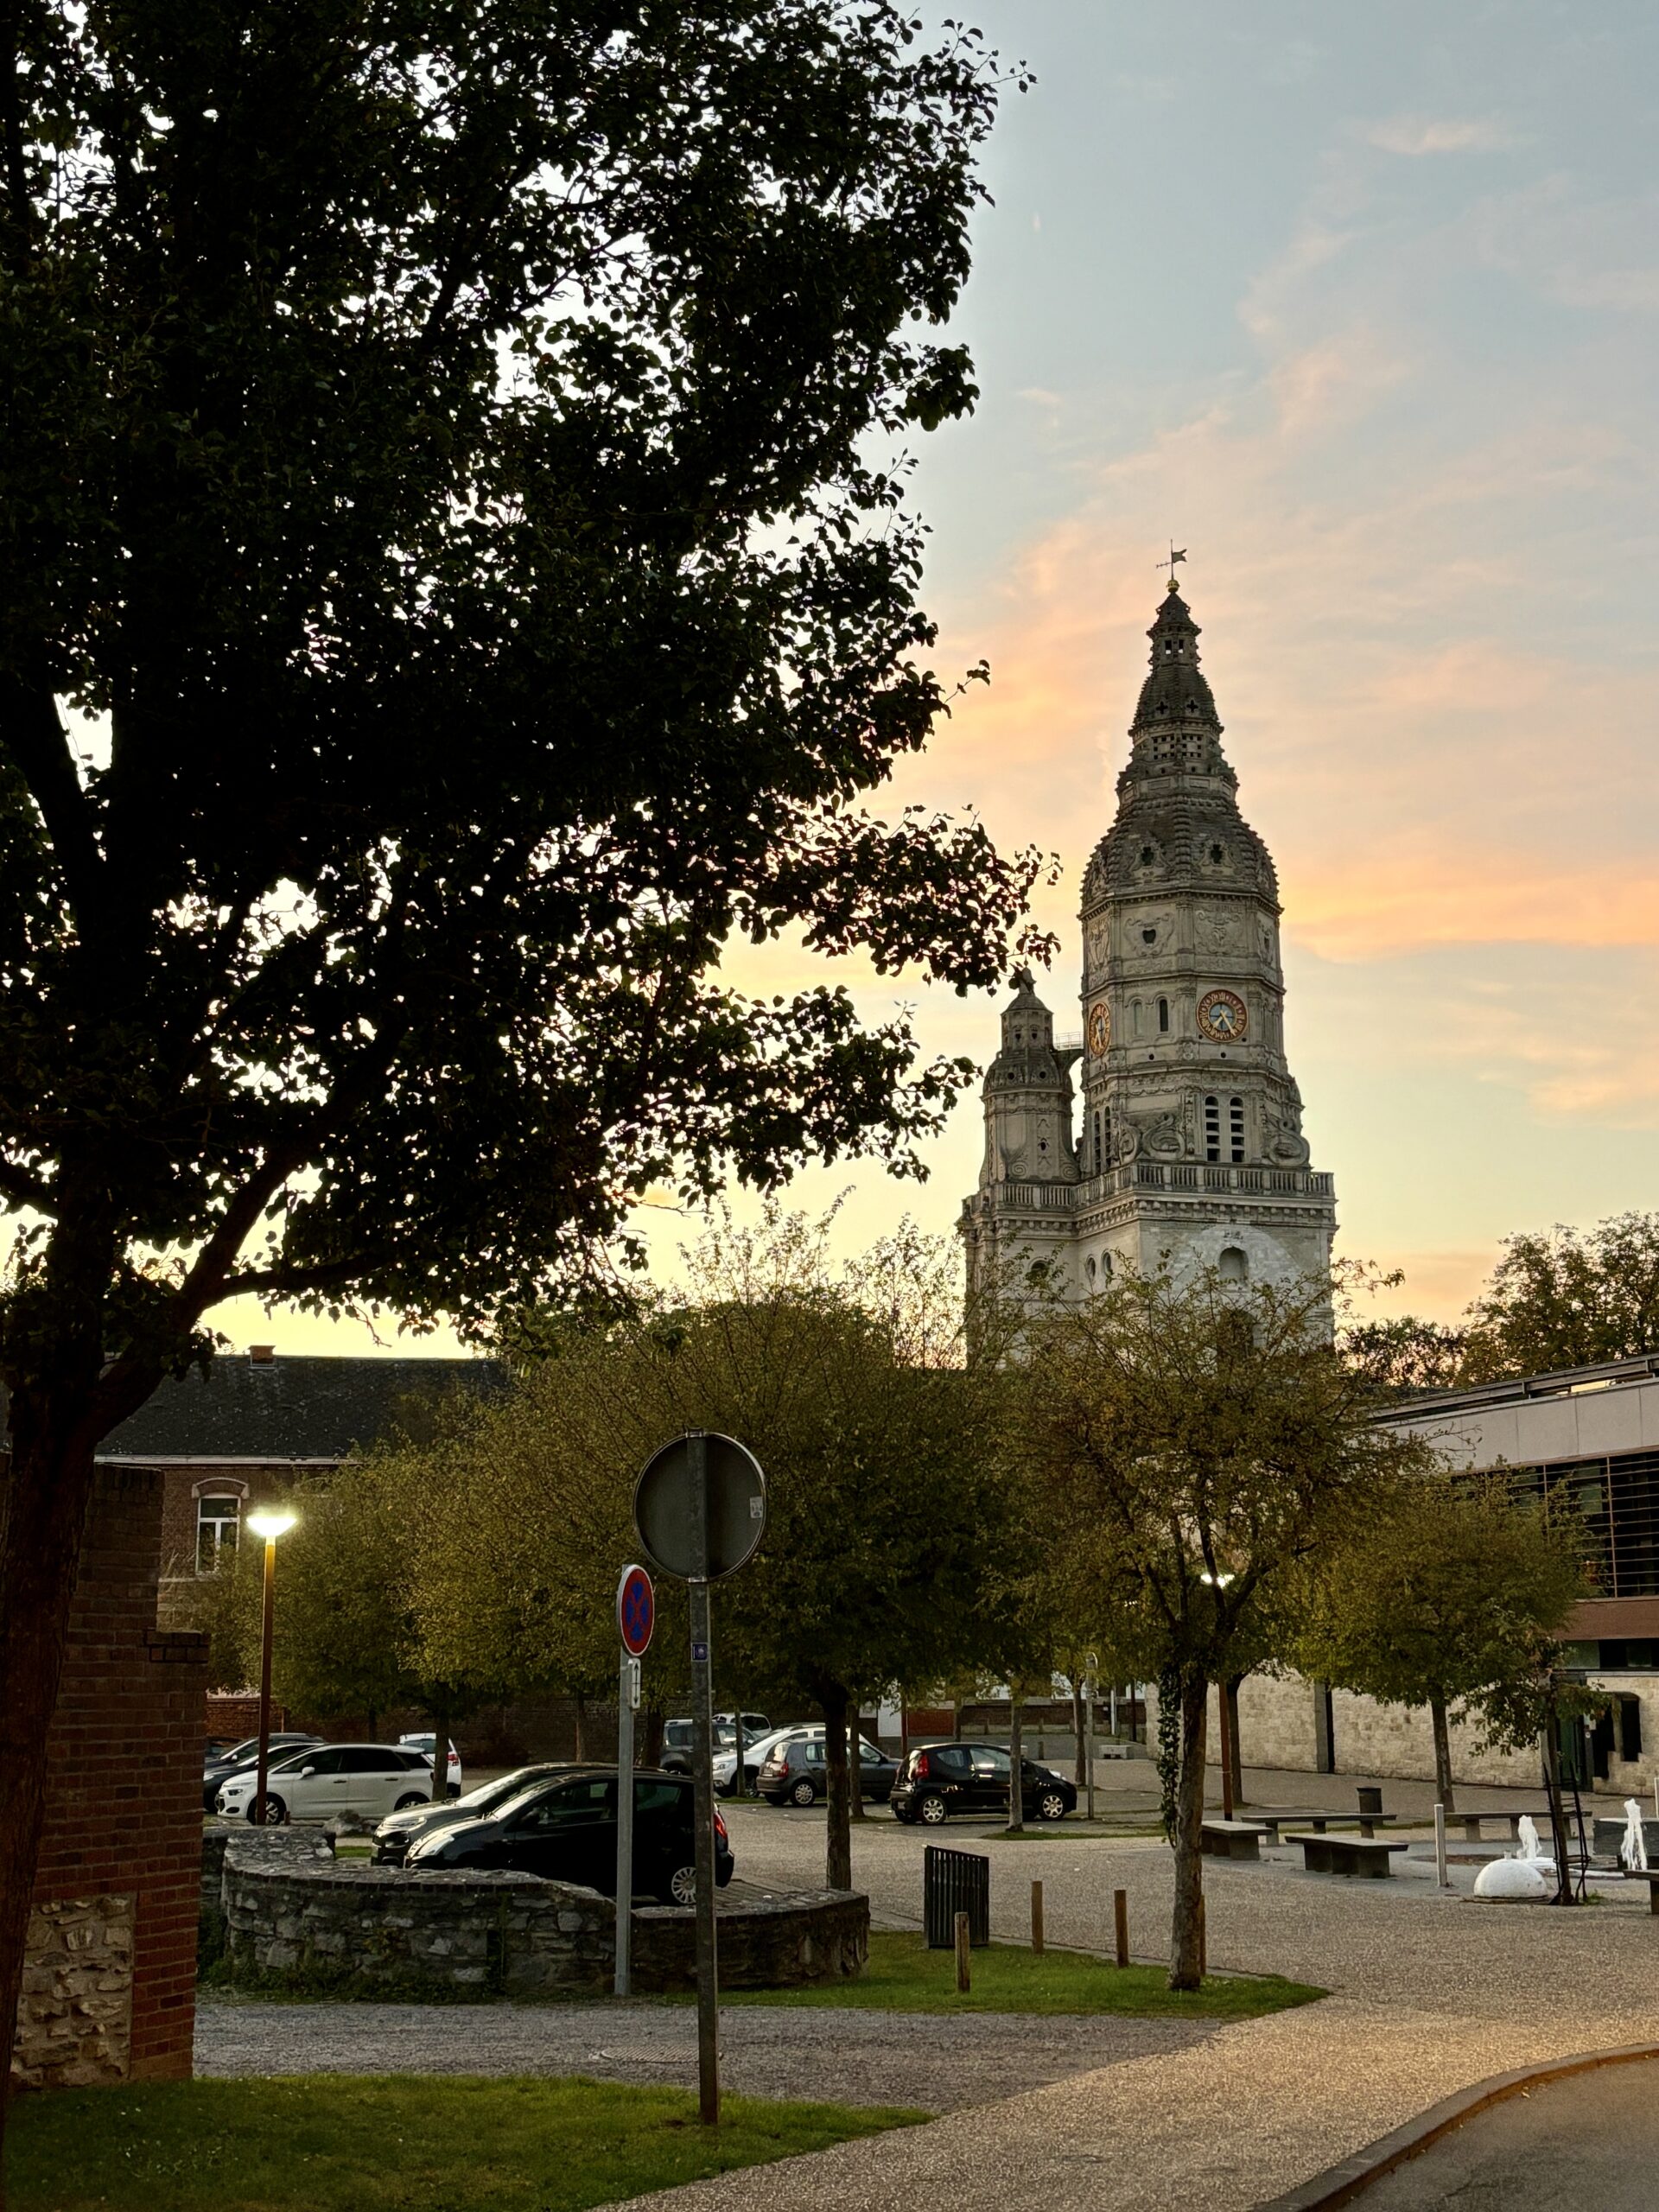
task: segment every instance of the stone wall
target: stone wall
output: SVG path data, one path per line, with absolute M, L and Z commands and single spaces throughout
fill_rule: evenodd
M 613 1904 L 596 1891 L 513 1872 L 419 1871 L 335 1861 L 327 1839 L 288 1830 L 210 1829 L 206 1853 L 222 1862 L 217 1924 L 204 1879 L 203 1951 L 223 1956 L 226 1975 L 240 1986 L 270 1983 L 371 1994 L 526 1997 L 607 1993 L 613 1981 Z M 786 1986 L 858 1974 L 868 1955 L 868 1899 L 851 1892 L 817 1891 L 720 1899 L 721 1980 L 726 1987 Z M 633 1913 L 634 1985 L 643 1994 L 694 1987 L 695 1916 L 686 1908 L 650 1907 Z
M 13 2061 L 13 2086 L 19 2088 L 68 2088 L 124 2081 L 130 2067 L 132 1974 L 135 1927 L 134 1898 L 130 1893 L 36 1904 L 31 1914 Z

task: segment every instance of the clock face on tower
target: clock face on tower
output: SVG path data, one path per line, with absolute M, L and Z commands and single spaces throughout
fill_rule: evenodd
M 1241 1041 L 1248 1032 L 1248 1012 L 1243 1001 L 1232 991 L 1217 988 L 1205 995 L 1198 1007 L 1198 1025 L 1201 1034 L 1212 1040 L 1224 1043 Z
M 1098 1001 L 1090 1008 L 1087 1020 L 1087 1036 L 1090 1052 L 1092 1057 L 1103 1057 L 1107 1052 L 1110 1040 L 1110 1018 L 1109 1007 L 1104 1001 Z

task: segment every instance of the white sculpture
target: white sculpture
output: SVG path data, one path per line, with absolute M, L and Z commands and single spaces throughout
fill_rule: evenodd
M 1522 1815 L 1517 1824 L 1520 1848 L 1516 1855 L 1523 1859 L 1535 1860 L 1543 1859 L 1543 1854 L 1535 1821 L 1529 1815 Z
M 1522 1855 L 1495 1859 L 1481 1869 L 1473 1888 L 1478 1897 L 1503 1901 L 1544 1901 L 1551 1893 L 1551 1880 L 1546 1878 L 1546 1868 L 1553 1877 L 1554 1866 L 1549 1860 Z
M 1643 1808 L 1640 1801 L 1631 1798 L 1625 1801 L 1624 1808 L 1627 1817 L 1625 1834 L 1618 1851 L 1619 1860 L 1628 1874 L 1647 1873 L 1649 1866 L 1643 1827 Z

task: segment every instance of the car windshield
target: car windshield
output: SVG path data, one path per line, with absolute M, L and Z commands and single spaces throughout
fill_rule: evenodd
M 556 1770 L 551 1768 L 518 1772 L 505 1777 L 496 1777 L 450 1802 L 450 1810 L 490 1811 L 540 1787 Z

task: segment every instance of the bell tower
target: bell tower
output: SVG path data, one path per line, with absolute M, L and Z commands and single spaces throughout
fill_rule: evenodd
M 1225 1278 L 1279 1280 L 1328 1268 L 1335 1224 L 1332 1178 L 1310 1167 L 1299 1091 L 1284 1054 L 1278 880 L 1266 845 L 1242 817 L 1213 696 L 1199 665 L 1198 631 L 1171 567 L 1170 584 L 1148 633 L 1152 658 L 1130 729 L 1130 755 L 1117 780 L 1117 817 L 1085 868 L 1082 901 L 1082 1117 L 1070 1158 L 1068 1230 L 1056 1232 L 1057 1207 L 1026 1208 L 1016 1224 L 1007 1202 L 1030 1170 L 990 1178 L 991 1157 L 963 1221 L 970 1247 L 1012 1250 L 1028 1228 L 1033 1249 L 1064 1248 L 1069 1287 L 1076 1295 L 1101 1288 L 1116 1268 L 1216 1267 Z M 1010 1024 L 1030 991 L 1028 978 L 1004 1020 L 1004 1046 L 985 1082 L 988 1130 L 994 1096 L 1003 1097 Z

